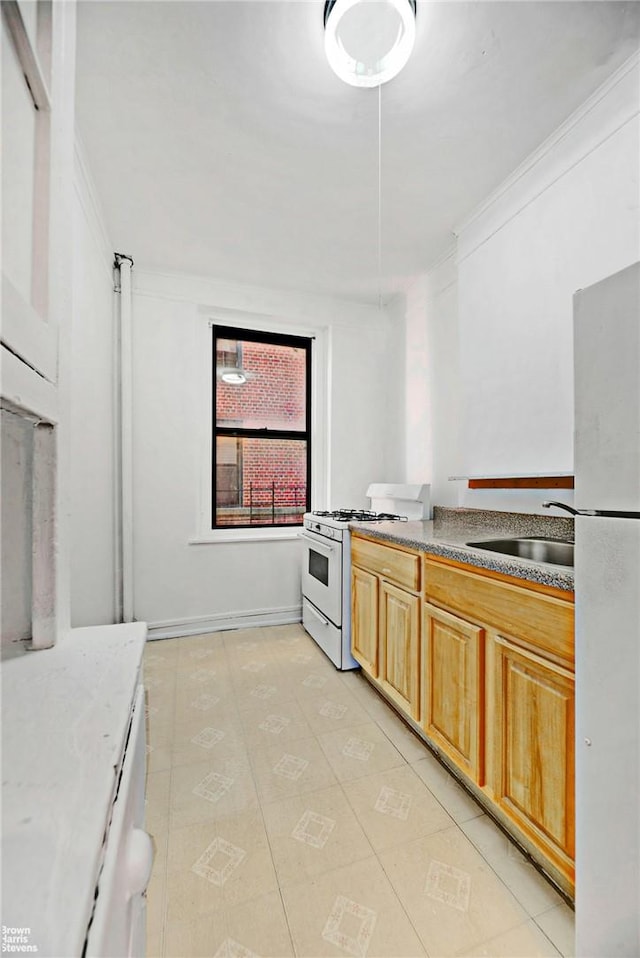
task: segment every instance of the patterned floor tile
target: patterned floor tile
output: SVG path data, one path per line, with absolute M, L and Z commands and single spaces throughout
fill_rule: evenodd
M 547 937 L 538 927 L 533 920 L 510 930 L 478 946 L 467 952 L 461 953 L 460 958 L 559 958 L 560 954 Z
M 290 796 L 318 790 L 335 784 L 336 779 L 316 738 L 296 739 L 282 746 L 278 745 L 251 754 L 254 776 L 262 804 Z
M 452 825 L 452 821 L 440 804 L 410 767 L 406 765 L 343 784 L 345 793 L 373 847 L 378 851 L 439 831 Z
M 364 724 L 369 721 L 369 717 L 356 698 L 340 686 L 334 687 L 327 691 L 320 690 L 304 697 L 300 701 L 306 720 L 316 735 Z
M 406 764 L 405 760 L 389 741 L 375 723 L 368 723 L 333 732 L 319 734 L 319 741 L 338 779 L 343 782 L 349 781 L 391 768 L 398 767 Z
M 197 823 L 218 820 L 257 808 L 258 800 L 250 765 L 246 756 L 241 752 L 235 754 L 228 752 L 219 759 L 213 757 L 208 761 L 173 767 L 170 800 L 170 829 Z
M 450 828 L 380 853 L 382 865 L 423 942 L 430 955 L 451 956 L 473 947 L 525 922 L 529 917 L 456 825 Z
M 458 823 L 462 823 L 485 814 L 479 805 L 457 782 L 453 776 L 428 752 L 424 758 L 412 764 L 413 769 L 425 783 L 451 817 Z
M 461 824 L 461 828 L 485 859 L 531 916 L 537 916 L 558 904 L 558 894 L 536 869 L 488 816 L 482 815 Z
M 298 702 L 293 698 L 288 701 L 254 701 L 253 707 L 243 710 L 240 715 L 245 741 L 249 750 L 260 750 L 295 741 L 296 739 L 312 737 L 312 731 Z
M 174 829 L 170 832 L 167 857 L 167 920 L 184 921 L 247 901 L 277 891 L 277 882 L 265 830 L 258 810 L 235 817 Z
M 294 882 L 306 881 L 313 876 L 371 856 L 371 847 L 340 787 L 336 785 L 328 788 L 264 805 L 262 809 L 266 828 L 279 880 L 281 886 Z
M 572 958 L 575 954 L 575 912 L 564 903 L 560 903 L 549 910 L 535 917 L 536 923 L 544 933 L 558 949 L 565 958 Z
M 399 902 L 378 861 L 373 857 L 326 873 L 306 883 L 294 883 L 283 888 L 282 893 L 296 952 L 300 956 L 347 955 L 352 956 L 386 956 L 415 958 L 425 953 L 417 935 Z
M 300 625 L 215 633 L 151 643 L 145 648 L 146 718 L 148 736 L 147 823 L 157 852 L 148 897 L 148 955 L 225 958 L 354 956 L 485 955 L 493 958 L 573 955 L 573 914 L 414 736 L 358 672 L 339 673 Z

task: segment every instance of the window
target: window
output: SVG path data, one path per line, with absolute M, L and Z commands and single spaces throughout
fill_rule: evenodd
M 21 302 L 27 314 L 48 321 L 50 171 L 52 18 L 54 13 L 51 0 L 39 0 L 29 3 L 20 0 L 12 3 L 2 3 L 2 132 L 3 150 L 2 177 L 3 219 L 2 236 L 4 281 L 11 284 L 12 300 Z
M 303 513 L 310 509 L 311 445 L 311 338 L 213 325 L 213 456 L 212 529 L 301 525 Z
M 43 0 L 6 0 L 2 2 L 0 63 L 2 164 L 0 189 L 2 196 L 2 341 L 16 356 L 52 384 L 58 383 L 58 326 L 66 314 L 69 289 L 69 258 L 73 253 L 67 216 L 73 169 L 68 169 L 67 146 L 74 141 L 73 111 L 68 108 L 68 82 L 73 80 L 73 63 L 68 51 L 75 35 L 75 12 L 73 5 Z

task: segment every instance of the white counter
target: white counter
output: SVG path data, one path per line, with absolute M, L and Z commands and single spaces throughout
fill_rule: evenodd
M 103 844 L 122 759 L 135 692 L 140 680 L 140 667 L 146 635 L 146 624 L 136 624 L 75 629 L 52 649 L 28 653 L 2 663 L 2 913 L 0 922 L 9 929 L 22 929 L 22 943 L 14 952 L 65 958 L 81 955 L 91 914 L 97 877 L 103 853 Z

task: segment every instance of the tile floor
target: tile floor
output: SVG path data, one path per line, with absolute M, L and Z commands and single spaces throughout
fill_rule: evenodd
M 153 836 L 157 855 L 148 894 L 148 956 L 237 958 L 299 956 L 506 956 L 573 956 L 573 912 L 411 733 L 358 673 L 338 673 L 299 625 L 220 633 L 147 643 L 144 660 L 148 723 L 147 828 Z

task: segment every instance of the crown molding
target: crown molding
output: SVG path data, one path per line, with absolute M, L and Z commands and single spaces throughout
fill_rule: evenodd
M 640 49 L 638 49 L 605 81 L 484 200 L 454 231 L 458 239 L 459 263 L 565 173 L 591 153 L 640 112 Z M 566 157 L 554 157 L 559 147 L 567 145 Z M 517 189 L 521 190 L 519 198 L 513 196 Z
M 136 295 L 154 297 L 197 305 L 200 311 L 233 310 L 239 313 L 256 313 L 277 317 L 283 321 L 301 324 L 309 323 L 326 326 L 387 325 L 389 321 L 386 309 L 356 301 L 300 291 L 237 284 L 213 278 L 161 269 L 148 269 L 138 266 L 133 274 L 133 290 Z

